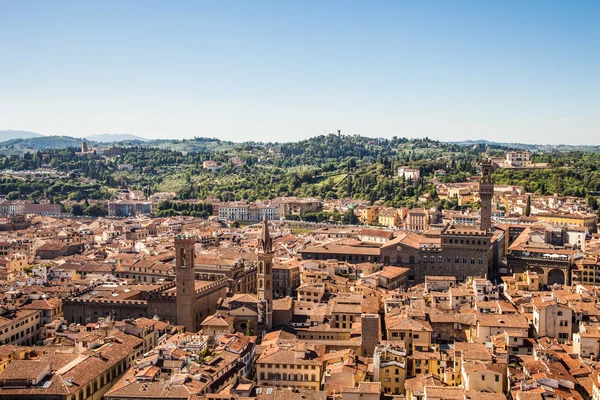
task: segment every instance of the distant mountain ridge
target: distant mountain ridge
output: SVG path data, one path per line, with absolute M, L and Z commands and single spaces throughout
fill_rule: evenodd
M 465 140 L 463 141 L 455 141 L 450 143 L 462 146 L 468 146 L 483 145 L 495 147 L 501 147 L 531 151 L 552 151 L 554 150 L 559 151 L 582 150 L 598 149 L 600 146 L 596 145 L 561 144 L 533 144 L 519 143 L 497 142 L 485 140 Z
M 39 137 L 42 137 L 43 135 L 34 132 L 17 130 L 0 130 L 0 142 L 16 139 L 27 139 Z
M 17 138 L 0 142 L 0 147 L 11 147 L 32 150 L 59 149 L 73 147 L 80 148 L 83 139 L 64 136 L 40 136 L 25 139 Z
M 90 135 L 85 138 L 79 138 L 55 135 L 42 135 L 34 132 L 11 130 L 0 130 L 0 147 L 8 148 L 19 152 L 24 150 L 41 150 L 54 148 L 58 149 L 72 147 L 80 148 L 82 141 L 88 142 L 88 147 L 99 144 L 106 145 L 115 144 L 119 145 L 153 147 L 178 151 L 191 152 L 213 150 L 213 151 L 229 149 L 237 143 L 213 138 L 159 139 L 150 139 L 131 134 L 102 134 Z M 548 144 L 507 143 L 484 140 L 466 140 L 462 141 L 447 142 L 455 145 L 468 147 L 475 146 L 488 146 L 501 149 L 513 149 L 533 151 L 556 151 L 560 152 L 567 151 L 600 151 L 600 146 L 589 145 L 563 144 L 556 145 Z M 269 145 L 266 143 L 253 141 L 239 143 L 237 144 Z M 294 144 L 302 141 L 277 143 L 281 145 L 287 143 Z
M 97 134 L 93 135 L 85 136 L 85 140 L 107 143 L 127 141 L 140 141 L 147 142 L 151 140 L 143 137 L 130 134 Z

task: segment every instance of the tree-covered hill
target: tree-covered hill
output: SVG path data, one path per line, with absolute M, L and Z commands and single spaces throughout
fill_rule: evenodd
M 61 149 L 47 149 L 0 157 L 0 170 L 6 171 L 0 179 L 0 195 L 34 199 L 50 198 L 54 201 L 112 198 L 119 189 L 141 189 L 149 193 L 172 190 L 179 199 L 201 199 L 214 195 L 223 200 L 256 200 L 285 195 L 364 199 L 393 206 L 413 206 L 421 195 L 428 193 L 431 205 L 437 205 L 433 180 L 436 170 L 447 170 L 446 176 L 435 178 L 449 182 L 463 181 L 477 172 L 477 165 L 483 157 L 503 155 L 507 148 L 481 143 L 468 146 L 425 139 L 408 139 L 404 138 L 376 139 L 358 136 L 323 135 L 293 143 L 236 143 L 204 138 L 170 141 L 167 147 L 164 141 L 153 141 L 133 146 L 122 146 L 120 156 L 108 157 L 94 154 L 78 155 L 79 145 Z M 544 170 L 499 170 L 494 179 L 499 183 L 524 185 L 528 191 L 540 193 L 555 193 L 584 196 L 590 191 L 600 191 L 600 155 L 589 152 L 534 154 L 534 161 L 550 163 L 551 168 Z M 18 176 L 7 174 L 6 170 L 20 171 L 37 169 L 47 165 L 59 172 L 57 177 L 28 175 Z M 397 168 L 404 165 L 420 169 L 423 179 L 411 183 L 398 175 Z M 213 170 L 203 168 L 203 161 L 214 161 L 218 167 Z

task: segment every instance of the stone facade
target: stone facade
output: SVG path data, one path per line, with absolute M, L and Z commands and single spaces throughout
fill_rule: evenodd
M 196 332 L 195 309 L 195 288 L 194 251 L 195 241 L 194 237 L 180 236 L 175 237 L 176 261 L 176 290 L 177 294 L 176 298 L 177 320 L 177 324 L 185 326 L 187 331 L 192 332 Z
M 481 205 L 481 218 L 480 229 L 483 231 L 489 231 L 491 228 L 491 218 L 492 200 L 494 192 L 494 186 L 491 176 L 493 172 L 491 161 L 486 160 L 482 163 L 481 170 L 481 179 L 479 187 L 479 193 Z
M 468 277 L 487 277 L 493 265 L 493 251 L 492 234 L 488 231 L 478 230 L 471 228 L 457 228 L 452 225 L 446 225 L 441 233 L 441 254 L 444 266 L 436 275 L 455 276 L 460 280 L 464 280 Z
M 273 262 L 272 241 L 269 232 L 266 216 L 263 222 L 263 226 L 258 244 L 258 277 L 257 292 L 259 303 L 259 307 L 262 311 L 259 315 L 259 322 L 262 322 L 265 331 L 269 332 L 272 328 L 273 318 L 272 320 L 273 306 L 273 287 L 272 266 Z
M 380 318 L 378 314 L 361 314 L 361 331 L 362 343 L 361 350 L 363 356 L 372 356 L 378 343 L 381 338 L 380 322 Z
M 194 237 L 177 237 L 175 241 L 176 253 L 176 281 L 161 285 L 150 291 L 141 293 L 134 298 L 122 299 L 91 298 L 84 295 L 94 291 L 94 286 L 82 292 L 75 293 L 73 297 L 64 301 L 64 313 L 66 321 L 83 324 L 98 321 L 98 318 L 110 317 L 116 320 L 145 317 L 150 318 L 156 316 L 163 320 L 185 326 L 186 330 L 197 333 L 201 328 L 201 322 L 208 316 L 216 312 L 219 299 L 225 297 L 227 293 L 227 279 L 223 277 L 211 282 L 201 281 L 196 281 L 193 263 L 193 250 L 195 241 Z

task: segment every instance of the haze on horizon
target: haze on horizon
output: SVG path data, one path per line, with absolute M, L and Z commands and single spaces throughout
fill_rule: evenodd
M 379 137 L 427 137 L 447 141 L 484 139 L 501 142 L 600 145 L 600 1 L 503 1 L 431 1 L 421 2 L 348 2 L 338 1 L 268 2 L 182 2 L 141 1 L 67 2 L 0 2 L 0 128 L 82 137 L 103 133 L 131 134 L 149 138 L 187 138 L 202 136 L 238 141 L 292 141 L 342 129 L 342 133 Z

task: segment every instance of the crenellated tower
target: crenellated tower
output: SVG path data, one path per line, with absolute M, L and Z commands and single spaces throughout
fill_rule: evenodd
M 481 207 L 481 217 L 480 230 L 487 231 L 491 230 L 491 216 L 492 200 L 494 192 L 494 184 L 492 180 L 493 167 L 490 159 L 485 159 L 481 165 L 481 176 L 479 188 L 479 192 Z
M 262 228 L 258 242 L 257 251 L 258 256 L 257 293 L 262 313 L 262 328 L 268 332 L 272 329 L 273 295 L 272 270 L 273 257 L 272 244 L 272 240 L 270 236 L 266 213 L 263 220 Z
M 197 328 L 195 308 L 196 292 L 195 294 L 194 248 L 196 240 L 195 237 L 186 235 L 177 235 L 174 241 L 176 253 L 176 263 L 175 267 L 176 277 L 176 288 L 177 324 L 185 326 L 187 332 L 196 332 Z

